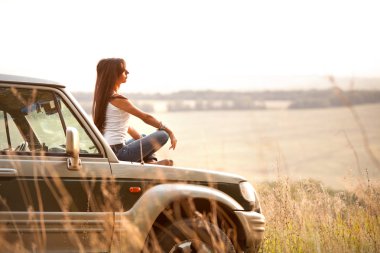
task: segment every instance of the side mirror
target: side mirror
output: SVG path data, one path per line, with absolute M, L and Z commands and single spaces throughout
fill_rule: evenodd
M 67 161 L 67 168 L 70 170 L 79 170 L 81 167 L 81 161 L 79 158 L 80 149 L 79 144 L 79 135 L 77 129 L 73 127 L 68 127 L 66 131 L 66 152 L 70 157 Z

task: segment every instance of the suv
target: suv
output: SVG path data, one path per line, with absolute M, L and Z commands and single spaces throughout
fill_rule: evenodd
M 256 192 L 250 183 L 241 176 L 213 171 L 119 161 L 90 118 L 64 86 L 58 83 L 39 79 L 7 75 L 0 75 L 0 239 L 1 251 L 26 251 L 135 252 L 256 252 L 263 238 L 265 222 Z

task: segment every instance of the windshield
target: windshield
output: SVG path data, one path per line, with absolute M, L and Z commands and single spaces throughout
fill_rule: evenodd
M 49 153 L 66 153 L 66 127 L 74 127 L 78 130 L 80 138 L 80 154 L 98 154 L 99 152 L 94 143 L 85 130 L 71 111 L 58 94 L 48 90 L 24 89 L 6 88 L 0 87 L 0 126 L 0 146 L 1 150 L 20 151 L 41 151 Z

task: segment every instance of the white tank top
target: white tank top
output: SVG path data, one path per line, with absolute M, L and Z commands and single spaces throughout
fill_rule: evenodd
M 130 114 L 120 109 L 109 103 L 106 110 L 105 125 L 103 135 L 110 146 L 111 145 L 120 144 L 125 142 L 127 139 L 129 123 Z

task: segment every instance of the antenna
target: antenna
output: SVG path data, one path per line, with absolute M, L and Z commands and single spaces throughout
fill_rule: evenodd
M 142 147 L 142 143 L 141 139 L 139 140 L 140 144 L 140 152 L 141 160 L 141 164 L 144 165 L 143 154 Z

